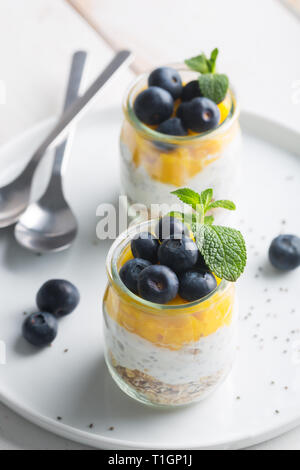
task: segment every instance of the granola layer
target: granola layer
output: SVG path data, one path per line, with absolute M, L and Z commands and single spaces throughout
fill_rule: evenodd
M 137 393 L 140 394 L 151 403 L 161 405 L 181 405 L 186 404 L 203 399 L 218 385 L 222 378 L 226 376 L 227 371 L 221 370 L 212 375 L 200 378 L 199 380 L 177 385 L 168 384 L 156 379 L 152 376 L 135 369 L 133 370 L 121 366 L 117 364 L 113 357 L 111 359 L 111 363 L 117 373 L 122 380 Z

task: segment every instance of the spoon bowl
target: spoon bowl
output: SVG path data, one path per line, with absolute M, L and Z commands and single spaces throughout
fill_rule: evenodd
M 75 216 L 64 198 L 59 199 L 60 205 L 54 209 L 53 204 L 49 204 L 49 199 L 44 197 L 37 203 L 31 204 L 26 211 L 20 218 L 18 223 L 15 227 L 15 236 L 17 241 L 24 247 L 34 252 L 38 253 L 55 252 L 62 251 L 69 248 L 72 244 L 77 235 L 78 229 L 77 221 Z
M 24 213 L 29 203 L 31 186 L 25 181 L 26 177 L 26 174 L 23 174 L 15 180 L 12 184 L 9 184 L 1 188 L 0 195 L 0 229 L 12 225 L 19 220 L 20 216 Z

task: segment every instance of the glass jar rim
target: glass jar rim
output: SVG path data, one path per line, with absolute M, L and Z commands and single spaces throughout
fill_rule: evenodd
M 182 304 L 175 305 L 163 304 L 159 304 L 145 300 L 132 292 L 126 287 L 119 276 L 118 263 L 121 254 L 128 245 L 134 236 L 143 229 L 147 228 L 158 221 L 158 219 L 151 219 L 131 227 L 118 236 L 112 245 L 108 253 L 106 263 L 106 268 L 109 280 L 114 286 L 130 300 L 134 301 L 137 305 L 137 308 L 145 307 L 153 312 L 162 314 L 166 311 L 179 314 L 185 315 L 189 312 L 183 312 L 181 311 L 186 310 L 202 304 L 222 290 L 224 290 L 232 284 L 231 282 L 222 279 L 218 286 L 209 294 L 199 300 Z
M 136 130 L 143 135 L 143 137 L 165 143 L 173 143 L 182 144 L 201 141 L 215 136 L 218 132 L 222 131 L 226 132 L 229 126 L 231 126 L 234 121 L 238 119 L 240 112 L 238 101 L 233 87 L 228 88 L 231 99 L 231 108 L 226 119 L 215 128 L 195 135 L 181 136 L 172 136 L 160 133 L 140 121 L 136 115 L 133 108 L 134 100 L 138 91 L 141 87 L 138 86 L 148 78 L 150 72 L 145 72 L 137 77 L 128 88 L 123 101 L 123 111 L 125 116 Z M 197 74 L 182 63 L 175 63 L 166 65 L 174 68 L 180 72 L 189 72 Z

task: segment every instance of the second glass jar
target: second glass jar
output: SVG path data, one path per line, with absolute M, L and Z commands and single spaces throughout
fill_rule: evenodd
M 198 192 L 208 188 L 213 188 L 215 199 L 236 199 L 240 175 L 241 147 L 241 134 L 238 120 L 239 114 L 239 108 L 234 92 L 230 89 L 225 99 L 219 106 L 221 117 L 219 126 L 214 130 L 198 134 L 190 134 L 184 137 L 175 137 L 158 133 L 154 129 L 143 124 L 136 116 L 133 109 L 134 101 L 138 93 L 147 87 L 148 74 L 139 77 L 130 89 L 125 99 L 123 108 L 124 118 L 120 139 L 121 159 L 121 179 L 122 191 L 128 198 L 131 204 L 135 203 L 144 204 L 149 210 L 152 204 L 167 204 L 171 205 L 177 202 L 175 197 L 169 193 L 180 187 L 188 187 Z M 184 84 L 197 78 L 197 73 L 189 70 L 183 65 L 173 66 L 179 70 Z

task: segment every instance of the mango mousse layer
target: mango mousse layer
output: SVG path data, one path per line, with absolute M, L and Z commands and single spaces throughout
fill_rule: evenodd
M 129 122 L 125 122 L 121 136 L 121 142 L 127 146 L 132 156 L 132 162 L 136 168 L 143 167 L 151 178 L 165 184 L 171 184 L 178 187 L 186 184 L 192 178 L 204 170 L 206 166 L 214 162 L 220 158 L 224 150 L 235 137 L 240 127 L 237 122 L 225 132 L 220 132 L 214 137 L 207 137 L 200 141 L 192 141 L 177 145 L 172 149 L 162 150 L 150 140 L 148 140 L 133 127 Z M 229 93 L 226 97 L 218 106 L 220 113 L 220 124 L 223 123 L 228 116 L 232 106 L 232 99 Z M 189 135 L 200 135 L 189 130 Z M 169 142 L 172 143 L 172 137 L 170 136 Z M 151 126 L 153 130 L 158 126 Z
M 217 291 L 206 300 L 196 305 L 186 308 L 188 303 L 178 296 L 166 306 L 182 305 L 182 310 L 180 307 L 175 311 L 171 309 L 165 308 L 160 312 L 156 310 L 152 312 L 146 306 L 145 308 L 126 294 L 121 291 L 117 291 L 109 285 L 105 294 L 104 303 L 107 314 L 126 330 L 139 336 L 159 347 L 167 348 L 171 350 L 180 350 L 184 345 L 198 341 L 203 337 L 209 336 L 224 326 L 229 326 L 232 322 L 234 303 L 234 284 L 228 284 L 224 291 Z M 129 244 L 119 259 L 118 270 L 129 260 L 134 258 Z M 218 286 L 222 280 L 217 279 Z

